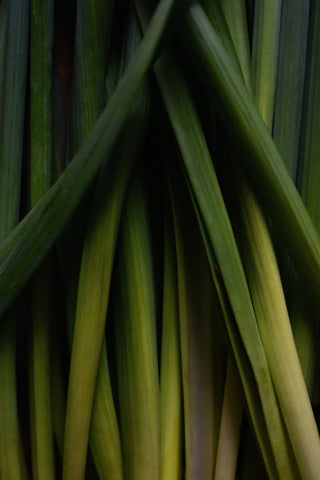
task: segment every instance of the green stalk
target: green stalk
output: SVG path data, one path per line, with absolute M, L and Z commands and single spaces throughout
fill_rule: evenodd
M 161 480 L 180 480 L 182 472 L 182 447 L 183 439 L 182 434 L 183 416 L 181 374 L 178 298 L 178 291 L 176 257 L 172 220 L 168 204 L 166 201 L 165 212 L 164 267 L 163 288 L 162 319 L 161 353 L 160 382 L 161 434 Z
M 315 478 L 320 467 L 320 444 L 317 429 L 300 366 L 293 338 L 276 260 L 267 226 L 260 208 L 248 182 L 245 181 L 245 177 L 238 172 L 237 181 L 240 198 L 240 207 L 242 222 L 245 233 L 240 244 L 244 253 L 244 260 L 257 320 L 276 392 L 299 469 L 303 478 Z M 261 114 L 267 126 L 271 127 L 271 121 L 273 114 L 275 74 L 276 64 L 268 65 L 270 52 L 265 50 L 263 45 L 256 45 L 256 54 L 260 60 L 259 67 L 254 74 L 259 76 L 265 67 L 265 62 L 268 67 L 269 79 L 264 79 L 265 91 L 260 91 L 257 98 Z M 259 29 L 265 22 L 270 32 L 269 17 L 259 19 L 258 23 Z M 275 31 L 272 37 L 276 37 L 278 27 L 275 23 Z M 273 39 L 271 44 L 276 52 Z M 300 417 L 304 420 L 299 422 Z M 303 412 L 303 416 L 298 414 Z
M 88 192 L 76 210 L 62 235 L 60 248 L 61 264 L 67 301 L 68 326 L 72 340 L 65 423 L 63 462 L 63 479 L 84 478 L 85 474 L 92 403 L 102 340 L 108 290 L 101 292 L 101 287 L 108 283 L 109 261 L 96 261 L 100 254 L 104 257 L 104 248 L 106 232 L 106 226 L 102 218 L 100 203 L 105 202 L 102 186 L 96 193 L 95 204 L 88 219 L 92 191 Z M 104 3 L 99 0 L 77 0 L 75 40 L 75 56 L 73 78 L 73 89 L 71 101 L 70 130 L 68 137 L 68 155 L 74 155 L 88 137 L 105 104 L 105 83 L 106 69 L 104 10 Z M 100 286 L 95 297 L 91 295 L 92 283 Z M 112 258 L 113 248 L 113 238 L 111 236 L 110 249 Z M 90 337 L 87 332 L 89 327 L 92 333 Z M 112 207 L 108 215 L 112 218 Z M 73 238 L 78 238 L 75 246 Z M 103 185 L 103 177 L 99 183 Z
M 179 308 L 180 340 L 183 390 L 186 463 L 186 479 L 209 478 L 213 476 L 217 444 L 219 419 L 215 415 L 218 410 L 215 403 L 219 404 L 219 393 L 214 377 L 214 318 L 220 310 L 217 304 L 209 267 L 196 219 L 192 213 L 186 218 L 185 212 L 192 208 L 192 204 L 187 199 L 186 192 L 176 184 L 179 180 L 171 185 L 177 256 L 177 267 L 179 298 Z M 147 16 L 144 6 L 137 1 L 142 22 L 145 28 Z M 155 72 L 161 89 L 165 88 L 161 72 L 156 65 Z M 194 278 L 199 288 L 194 288 Z M 184 201 L 177 200 L 182 195 Z M 172 167 L 168 174 L 172 176 Z M 160 58 L 160 64 L 165 60 Z M 182 241 L 184 237 L 189 241 Z
M 243 179 L 241 185 L 241 203 L 244 211 L 243 218 L 245 233 L 243 240 L 245 262 L 254 305 L 261 334 L 278 400 L 281 408 L 295 456 L 302 478 L 316 479 L 320 470 L 320 444 L 318 431 L 298 358 L 292 333 L 277 265 L 266 224 L 252 197 L 251 189 L 245 187 Z
M 246 281 L 230 223 L 202 131 L 197 118 L 193 104 L 181 73 L 176 66 L 176 62 L 168 57 L 162 57 L 156 66 L 156 74 L 163 98 L 180 148 L 191 189 L 202 221 L 221 273 L 222 280 L 230 300 L 231 307 L 237 323 L 244 346 L 254 373 L 272 446 L 273 453 L 279 472 L 290 472 L 290 456 L 285 439 L 285 435 L 265 355 L 257 325 Z
M 216 409 L 215 402 L 219 402 L 219 392 L 216 388 L 214 373 L 214 335 L 215 317 L 221 313 L 217 304 L 209 266 L 196 218 L 192 210 L 192 205 L 184 190 L 173 181 L 171 188 L 177 256 L 178 291 L 180 335 L 184 413 L 186 479 L 190 480 L 199 478 L 210 479 L 214 476 L 220 418 L 215 418 Z
M 143 40 L 110 101 L 92 130 L 89 136 L 65 171 L 39 202 L 24 218 L 6 239 L 1 242 L 0 247 L 0 314 L 5 310 L 28 280 L 40 262 L 44 257 L 62 230 L 92 181 L 102 163 L 110 161 L 110 154 L 123 126 L 134 98 L 155 56 L 156 51 L 163 36 L 175 4 L 175 0 L 161 0 Z
M 118 261 L 115 306 L 116 349 L 119 405 L 124 467 L 124 478 L 135 480 L 158 480 L 160 476 L 160 393 L 158 371 L 156 327 L 156 303 L 150 226 L 148 222 L 147 201 L 141 180 L 135 178 L 129 190 L 122 218 Z
M 4 72 L 0 152 L 0 239 L 4 240 L 18 222 L 20 205 L 21 165 L 22 160 L 26 81 L 27 59 L 29 27 L 29 1 L 23 2 L 11 0 L 8 5 L 7 35 L 5 56 L 3 74 Z M 1 364 L 0 377 L 0 477 L 10 480 L 18 480 L 25 477 L 26 469 L 21 446 L 17 401 L 16 354 L 16 323 L 18 312 L 16 304 L 2 316 L 1 327 L 0 360 Z
M 249 413 L 261 454 L 264 461 L 264 465 L 268 474 L 269 478 L 279 478 L 277 463 L 270 438 L 270 429 L 268 433 L 267 419 L 263 416 L 263 408 L 252 368 L 239 333 L 238 328 L 231 310 L 229 300 L 226 292 L 221 280 L 221 275 L 218 267 L 216 258 L 210 245 L 210 239 L 200 214 L 195 198 L 193 200 L 198 219 L 202 232 L 211 269 L 225 320 L 226 328 L 230 342 L 230 346 L 235 357 L 242 384 Z
M 201 69 L 201 76 L 210 92 L 223 108 L 223 118 L 227 128 L 237 140 L 240 150 L 244 154 L 241 158 L 246 169 L 265 205 L 303 278 L 310 286 L 315 297 L 320 286 L 320 244 L 318 234 L 286 169 L 270 135 L 240 77 L 234 70 L 233 66 L 234 60 L 230 58 L 228 53 L 223 46 L 218 35 L 210 24 L 204 12 L 198 4 L 194 3 L 188 10 L 183 27 L 182 39 L 187 47 L 188 52 L 193 59 L 197 58 L 197 70 Z
M 53 267 L 51 256 L 43 262 L 32 280 L 31 293 L 31 329 L 29 358 L 30 378 L 29 382 L 30 394 L 30 425 L 32 442 L 31 449 L 33 479 L 56 479 L 55 469 L 54 438 L 52 422 L 51 389 L 51 343 L 52 313 L 53 307 L 51 300 L 53 285 L 52 281 Z M 52 173 L 52 63 L 53 37 L 53 1 L 45 1 L 31 0 L 30 48 L 30 171 L 30 202 L 31 208 L 41 199 L 51 185 Z M 39 58 L 44 59 L 39 63 Z
M 119 221 L 122 204 L 131 164 L 131 144 L 127 143 L 126 148 L 119 159 L 115 175 L 110 176 L 109 170 L 102 175 L 98 184 L 88 222 L 82 258 L 79 282 L 77 306 L 72 345 L 72 352 L 68 386 L 68 392 L 65 431 L 64 452 L 64 479 L 84 478 L 87 446 L 92 406 L 103 338 L 106 314 L 109 297 L 109 289 Z M 120 443 L 118 438 L 114 437 L 115 446 Z M 121 472 L 121 462 L 117 469 Z M 92 285 L 96 286 L 92 294 Z M 119 472 L 116 477 L 122 478 Z M 112 425 L 111 431 L 115 431 Z
M 113 171 L 107 170 L 102 176 L 97 187 L 89 217 L 81 264 L 77 305 L 69 380 L 65 433 L 65 446 L 64 465 L 73 465 L 64 471 L 65 478 L 81 478 L 84 472 L 86 454 L 94 392 L 98 403 L 108 404 L 109 417 L 100 417 L 100 422 L 105 422 L 104 429 L 109 431 L 105 438 L 99 440 L 104 444 L 106 440 L 110 444 L 109 455 L 100 453 L 102 446 L 98 446 L 98 438 L 94 438 L 94 445 L 99 447 L 93 453 L 99 465 L 99 470 L 107 478 L 122 478 L 122 464 L 119 433 L 117 433 L 117 424 L 115 412 L 110 417 L 113 406 L 112 395 L 107 398 L 97 398 L 106 388 L 105 383 L 109 381 L 108 375 L 99 381 L 103 390 L 95 389 L 104 331 L 114 254 L 122 206 L 134 159 L 143 135 L 146 113 L 146 93 L 141 91 L 132 108 L 131 115 L 121 137 L 122 140 L 116 151 L 117 163 Z M 127 43 L 126 62 L 130 59 L 140 39 L 135 17 L 131 18 Z M 90 430 L 92 439 L 98 430 L 94 428 Z M 91 285 L 96 285 L 93 295 Z M 105 368 L 100 367 L 101 373 L 105 373 Z M 96 420 L 95 426 L 101 429 Z M 72 460 L 76 452 L 76 460 Z M 105 423 L 109 418 L 110 424 Z M 88 336 L 88 329 L 92 334 Z M 107 388 L 111 393 L 111 386 Z
M 67 164 L 75 153 L 77 153 L 83 142 L 87 139 L 105 104 L 106 53 L 105 48 L 107 35 L 105 21 L 109 24 L 112 17 L 112 3 L 104 0 L 77 0 L 76 13 L 74 56 L 72 91 L 68 120 L 67 145 Z M 90 203 L 92 198 L 92 190 L 89 190 L 76 209 L 65 229 L 58 244 L 58 248 L 66 301 L 66 310 L 70 335 L 72 337 L 77 297 L 77 292 L 80 270 L 81 258 Z M 106 6 L 108 6 L 108 15 L 105 15 Z M 76 244 L 73 242 L 74 237 L 78 238 Z

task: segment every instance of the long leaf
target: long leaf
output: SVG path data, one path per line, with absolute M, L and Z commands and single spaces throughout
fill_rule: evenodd
M 146 195 L 141 177 L 135 177 L 130 186 L 123 213 L 119 241 L 117 279 L 114 304 L 117 370 L 119 405 L 124 467 L 124 478 L 135 480 L 160 479 L 160 391 L 158 367 L 156 291 L 155 287 L 150 226 Z

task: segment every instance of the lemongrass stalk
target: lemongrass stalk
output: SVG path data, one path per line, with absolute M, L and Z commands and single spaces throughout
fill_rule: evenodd
M 259 206 L 249 184 L 245 180 L 244 176 L 238 175 L 238 184 L 241 200 L 242 218 L 246 232 L 243 242 L 243 250 L 248 249 L 248 253 L 243 253 L 246 263 L 249 285 L 251 291 L 257 319 L 275 388 L 299 469 L 302 477 L 311 478 L 316 478 L 316 472 L 320 467 L 319 460 L 320 444 L 316 426 L 296 351 L 277 265 L 268 229 Z M 270 83 L 264 92 L 260 91 L 257 98 L 261 114 L 267 126 L 271 127 L 274 101 L 275 66 L 269 66 L 269 77 L 265 80 L 265 84 Z M 264 61 L 268 65 L 270 55 L 262 46 L 256 45 L 256 54 L 260 59 L 260 66 L 254 74 L 259 76 L 264 67 Z M 295 418 L 299 411 L 306 417 L 308 425 L 303 435 L 304 421 L 299 425 Z M 307 452 L 307 432 L 310 432 L 310 441 L 313 448 L 309 458 Z M 259 27 L 264 19 L 260 17 Z M 296 395 L 293 387 L 296 383 Z M 268 26 L 268 16 L 265 20 Z
M 92 406 L 103 338 L 106 314 L 108 303 L 110 282 L 120 214 L 128 170 L 118 169 L 115 183 L 106 188 L 106 184 L 110 182 L 106 174 L 101 177 L 89 219 L 82 258 L 79 282 L 77 306 L 72 344 L 72 352 L 69 377 L 64 442 L 63 479 L 84 478 Z M 119 461 L 117 478 L 121 478 L 121 455 L 117 454 L 117 460 Z M 113 440 L 116 446 L 120 444 L 116 434 Z M 92 285 L 95 285 L 94 296 L 92 292 Z M 123 162 L 126 167 L 127 155 Z
M 281 157 L 258 112 L 250 95 L 232 66 L 233 62 L 224 48 L 217 33 L 209 22 L 199 4 L 195 3 L 189 8 L 182 26 L 184 34 L 180 36 L 187 47 L 188 54 L 193 59 L 197 58 L 197 69 L 201 69 L 201 77 L 216 101 L 223 107 L 221 111 L 223 119 L 227 128 L 236 138 L 242 153 L 242 161 L 248 173 L 252 179 L 267 210 L 274 221 L 277 229 L 304 280 L 309 284 L 315 297 L 319 288 L 320 274 L 320 246 L 319 237 L 298 193 L 282 161 Z
M 92 319 L 91 330 L 102 336 L 101 328 L 97 331 L 94 321 L 96 317 L 104 319 L 105 315 L 104 306 L 91 307 L 89 285 L 96 280 L 99 285 L 103 286 L 104 262 L 97 264 L 94 255 L 90 261 L 90 253 L 96 245 L 98 251 L 103 247 L 104 225 L 95 213 L 90 226 L 96 233 L 88 232 L 87 248 L 84 244 L 87 220 L 92 191 L 90 191 L 77 208 L 61 238 L 61 266 L 65 283 L 67 302 L 68 325 L 72 341 L 65 424 L 63 463 L 63 479 L 74 478 L 84 478 L 86 465 L 88 439 L 97 365 L 100 357 L 100 345 L 95 345 L 96 340 L 93 332 L 91 337 L 82 337 L 81 328 L 87 329 L 85 322 L 87 316 Z M 72 156 L 80 147 L 91 131 L 105 104 L 105 83 L 106 65 L 104 48 L 105 44 L 104 5 L 100 0 L 78 0 L 76 12 L 75 45 L 75 60 L 74 64 L 70 119 L 70 129 L 68 137 L 68 156 Z M 88 368 L 81 379 L 81 371 L 84 363 Z M 87 362 L 85 354 L 89 355 L 91 362 Z M 96 203 L 97 207 L 102 199 L 97 198 Z M 84 296 L 83 305 L 79 305 L 82 296 Z M 73 241 L 75 236 L 78 239 L 75 246 Z M 90 238 L 97 238 L 96 242 Z M 89 343 L 91 339 L 91 349 Z
M 99 399 L 98 396 L 104 393 L 109 377 L 102 366 L 99 371 L 105 376 L 96 384 L 101 347 L 103 342 L 105 321 L 109 298 L 109 289 L 120 216 L 125 193 L 135 156 L 143 135 L 146 112 L 146 95 L 143 91 L 138 97 L 132 109 L 131 117 L 122 134 L 124 140 L 115 152 L 117 163 L 113 171 L 107 170 L 100 180 L 89 217 L 82 258 L 78 291 L 77 305 L 69 380 L 65 434 L 65 447 L 64 464 L 74 466 L 65 471 L 65 478 L 82 477 L 84 470 L 92 407 L 95 393 L 96 400 L 100 406 L 107 405 L 108 415 L 100 417 L 100 423 L 104 421 L 104 429 L 100 430 L 100 437 L 94 438 L 100 427 L 97 418 L 90 432 L 97 450 L 93 448 L 92 452 L 98 464 L 98 469 L 102 478 L 110 478 L 121 479 L 123 475 L 120 441 L 110 385 L 108 388 L 109 396 Z M 129 48 L 126 52 L 126 62 L 130 59 L 140 39 L 135 19 L 133 16 L 130 21 L 128 39 Z M 107 441 L 110 446 L 107 452 L 101 455 L 101 446 Z M 75 451 L 83 463 L 70 460 Z M 91 335 L 88 335 L 88 318 L 90 318 L 90 327 Z M 109 431 L 103 439 L 101 435 L 105 430 Z M 97 285 L 93 296 L 92 284 Z M 101 360 L 106 362 L 106 356 Z M 101 384 L 102 390 L 98 390 Z
M 177 200 L 183 190 L 174 182 L 170 182 L 175 230 L 178 267 L 179 314 L 184 412 L 186 479 L 212 478 L 214 470 L 219 425 L 220 403 L 219 381 L 215 381 L 214 375 L 219 369 L 214 367 L 214 350 L 216 346 L 214 340 L 214 317 L 221 315 L 211 277 L 210 270 L 195 216 L 191 213 L 188 219 L 183 219 L 190 203 Z M 142 2 L 137 2 L 141 21 L 144 28 L 147 21 L 148 14 Z M 160 88 L 165 88 L 163 83 L 164 79 L 156 65 L 155 70 Z M 191 286 L 192 279 L 196 277 L 199 288 L 195 291 Z M 182 242 L 183 232 L 189 232 L 185 236 L 189 242 Z M 172 176 L 172 167 L 168 173 Z M 206 369 L 200 366 L 206 364 Z M 184 192 L 181 197 L 186 197 Z M 191 252 L 197 252 L 198 256 Z
M 246 215 L 243 219 L 246 232 L 243 245 L 246 245 L 244 255 L 248 266 L 247 270 L 257 318 L 273 381 L 295 456 L 302 478 L 316 479 L 320 470 L 320 442 L 317 428 L 296 350 L 276 261 L 269 237 L 264 219 L 256 207 L 254 201 L 250 198 L 253 194 L 249 188 L 245 191 L 245 185 L 242 179 L 241 186 L 241 203 Z
M 92 409 L 89 441 L 90 449 L 97 470 L 101 479 L 122 478 L 123 474 L 122 458 L 120 440 L 111 384 L 107 352 L 106 335 L 104 335 Z M 133 131 L 129 133 L 128 125 L 122 138 L 127 137 L 128 145 L 119 147 L 115 153 L 119 158 L 114 172 L 113 187 L 111 186 L 110 198 L 113 205 L 118 201 L 118 205 L 115 209 L 118 213 L 118 219 L 114 222 L 110 222 L 110 236 L 114 235 L 113 241 L 116 241 L 119 219 L 124 195 L 132 164 L 135 149 L 143 136 L 139 137 L 137 133 L 142 126 L 140 121 L 136 116 L 138 109 L 137 107 L 131 117 L 137 120 L 135 127 L 135 120 L 129 122 Z M 135 17 L 131 14 L 128 23 L 124 41 L 120 53 L 113 50 L 108 65 L 108 73 L 106 79 L 106 97 L 110 98 L 131 56 L 136 48 L 136 43 L 140 36 L 137 31 Z M 105 447 L 108 443 L 108 455 L 105 454 Z M 106 219 L 108 209 L 104 207 L 104 212 Z M 126 151 L 131 156 L 131 160 L 127 158 Z M 143 94 L 140 98 L 142 107 Z M 114 263 L 110 260 L 110 267 Z M 146 117 L 143 113 L 141 118 Z
M 109 15 L 112 19 L 112 2 L 97 0 L 76 0 L 76 15 L 73 74 L 72 79 L 72 89 L 69 109 L 68 122 L 66 162 L 68 163 L 81 146 L 83 142 L 88 136 L 105 105 L 106 52 L 105 48 L 106 44 L 105 19 L 109 25 L 110 21 L 104 11 L 107 5 L 110 9 Z M 90 189 L 77 208 L 67 225 L 58 244 L 66 301 L 66 309 L 70 334 L 72 336 L 77 297 L 77 292 L 82 252 L 89 207 L 92 193 Z M 75 245 L 73 241 L 74 237 L 78 238 Z
M 7 35 L 4 65 L 3 94 L 0 151 L 0 239 L 3 240 L 15 226 L 19 219 L 22 153 L 23 149 L 23 137 L 25 102 L 27 61 L 29 26 L 29 2 L 18 2 L 13 0 L 8 3 Z M 0 376 L 0 428 L 1 432 L 0 441 L 0 477 L 10 480 L 18 480 L 25 477 L 26 471 L 21 444 L 17 400 L 16 355 L 16 322 L 18 311 L 14 305 L 2 318 L 0 356 L 1 365 Z
M 229 355 L 226 375 L 224 397 L 219 435 L 219 439 L 217 455 L 217 460 L 215 470 L 215 480 L 221 480 L 219 479 L 230 480 L 236 478 L 237 462 L 238 458 L 240 435 L 241 426 L 243 414 L 243 395 L 242 393 L 240 379 L 232 358 Z
M 214 318 L 219 311 L 215 301 L 215 293 L 208 262 L 196 218 L 192 210 L 190 200 L 186 201 L 185 192 L 172 181 L 171 189 L 177 257 L 177 269 L 179 312 L 181 360 L 184 410 L 185 456 L 186 479 L 190 480 L 200 478 L 209 479 L 213 477 L 216 458 L 219 426 L 219 418 L 215 418 L 215 401 L 219 399 L 220 392 L 215 391 L 215 384 L 213 362 L 214 340 Z
M 64 172 L 47 193 L 0 245 L 0 314 L 5 310 L 25 284 L 48 251 L 65 225 L 98 171 L 103 162 L 109 162 L 111 152 L 129 113 L 129 109 L 144 78 L 153 61 L 160 41 L 165 33 L 166 28 L 175 6 L 175 0 L 161 0 L 155 12 L 146 34 L 111 99 L 92 130 L 89 136 Z
M 52 258 L 47 258 L 40 267 L 32 281 L 31 292 L 31 329 L 29 358 L 30 372 L 30 425 L 32 442 L 31 449 L 33 479 L 47 478 L 48 480 L 56 478 L 55 469 L 54 438 L 52 422 L 51 387 L 51 351 L 52 305 L 50 300 L 52 295 L 52 278 L 53 270 Z M 51 0 L 44 2 L 31 0 L 30 37 L 30 168 L 30 207 L 34 206 L 42 197 L 50 186 L 52 181 L 52 62 L 53 40 L 53 4 Z M 39 57 L 44 60 L 39 63 Z
M 240 433 L 243 415 L 243 397 L 237 371 L 232 363 L 233 361 L 229 355 L 225 386 L 225 390 L 222 415 L 219 436 L 219 440 L 217 456 L 217 463 L 215 471 L 215 478 L 231 479 L 235 478 L 236 474 L 240 437 Z M 252 86 L 249 43 L 246 13 L 246 6 L 244 1 L 220 0 L 220 3 L 223 10 L 230 33 L 226 31 L 225 35 L 229 34 L 233 42 L 236 56 L 239 62 L 245 84 L 250 93 L 252 90 Z M 209 20 L 213 21 L 215 13 L 211 7 Z M 207 7 L 207 13 L 209 13 L 208 7 L 212 2 L 204 2 L 203 5 Z
M 160 382 L 161 436 L 161 480 L 180 480 L 182 473 L 182 449 L 183 439 L 182 434 L 183 416 L 182 393 L 181 363 L 180 352 L 179 323 L 178 294 L 177 271 L 173 226 L 169 206 L 167 201 L 165 212 L 164 266 L 163 283 L 162 324 L 161 349 Z
M 217 181 L 205 140 L 196 115 L 192 101 L 182 76 L 172 59 L 163 57 L 156 65 L 156 73 L 161 91 L 183 158 L 184 164 L 202 222 L 208 235 L 208 239 L 216 257 L 221 274 L 241 336 L 245 348 L 254 373 L 272 445 L 273 454 L 280 472 L 291 472 L 290 454 L 287 444 L 279 410 L 276 400 L 268 366 L 257 325 L 246 281 L 230 223 Z
M 316 478 L 320 465 L 320 441 L 308 394 L 302 373 L 293 337 L 277 265 L 267 227 L 262 214 L 248 183 L 241 179 L 241 194 L 244 210 L 247 245 L 250 249 L 248 275 L 258 322 L 267 356 L 273 380 L 292 446 L 299 469 L 303 478 Z M 260 92 L 259 108 L 267 126 L 271 127 L 271 120 L 273 109 L 275 74 L 276 66 L 269 70 L 270 78 L 269 96 Z M 260 56 L 262 65 L 269 60 L 269 54 L 262 49 Z M 300 423 L 295 419 L 299 413 L 303 412 L 304 421 Z M 268 103 L 268 107 L 264 107 L 264 103 Z
M 115 317 L 118 389 L 121 433 L 123 450 L 124 478 L 135 480 L 160 479 L 160 391 L 158 369 L 156 327 L 156 293 L 154 279 L 150 226 L 148 222 L 147 201 L 141 180 L 136 177 L 130 186 L 122 218 L 117 273 L 117 286 L 115 302 Z
M 84 472 L 87 444 L 89 432 L 91 412 L 103 338 L 106 314 L 109 298 L 109 290 L 120 215 L 125 192 L 134 157 L 133 152 L 140 134 L 139 121 L 144 118 L 140 111 L 137 116 L 133 113 L 131 128 L 125 129 L 125 134 L 126 141 L 119 150 L 117 157 L 117 164 L 114 171 L 107 170 L 100 180 L 91 210 L 83 252 L 79 283 L 76 316 L 74 330 L 68 392 L 65 432 L 64 459 L 64 472 L 65 478 L 72 478 L 77 474 L 80 479 Z M 104 471 L 103 475 L 109 478 L 112 470 L 115 479 L 122 478 L 122 466 L 120 448 L 120 441 L 118 437 L 115 416 L 115 412 L 110 419 L 109 431 L 110 453 L 110 459 L 104 452 L 104 458 L 100 457 L 99 462 L 107 466 L 109 470 Z M 95 431 L 100 429 L 96 420 L 90 434 L 94 440 Z M 112 409 L 112 397 L 108 397 L 110 404 L 107 409 Z M 92 292 L 92 284 L 97 285 L 93 296 Z M 71 459 L 76 455 L 77 461 L 71 461 Z M 99 395 L 99 387 L 95 395 Z M 113 466 L 113 459 L 117 463 Z M 93 442 L 98 442 L 97 437 Z
M 201 217 L 200 211 L 193 193 L 190 188 L 190 193 L 193 200 L 194 206 L 202 233 L 211 270 L 216 287 L 221 307 L 225 320 L 226 331 L 230 341 L 229 343 L 235 357 L 243 388 L 245 395 L 246 402 L 250 415 L 250 420 L 252 423 L 266 471 L 268 472 L 269 478 L 279 478 L 279 474 L 277 470 L 277 463 L 275 460 L 271 441 L 267 426 L 267 420 L 262 413 L 263 411 L 253 372 L 237 327 L 229 302 L 225 289 L 221 281 L 221 274 L 217 264 L 217 260 L 210 244 L 210 239 L 208 233 Z

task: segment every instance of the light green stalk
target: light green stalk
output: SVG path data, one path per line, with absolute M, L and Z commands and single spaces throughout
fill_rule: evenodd
M 119 406 L 124 468 L 124 478 L 135 480 L 159 480 L 161 455 L 160 450 L 160 391 L 158 369 L 156 327 L 156 292 L 155 288 L 150 227 L 148 220 L 147 199 L 143 190 L 141 179 L 135 178 L 129 190 L 122 218 L 118 260 L 114 321 L 116 333 L 116 350 Z
M 317 479 L 320 469 L 320 444 L 318 432 L 296 350 L 276 261 L 266 224 L 260 212 L 255 206 L 255 201 L 252 197 L 252 191 L 241 181 L 241 197 L 242 207 L 244 211 L 243 220 L 246 233 L 243 239 L 245 261 L 247 266 L 247 271 L 258 323 L 278 399 L 295 456 L 302 478 Z
M 24 122 L 27 62 L 29 27 L 29 1 L 22 2 L 11 0 L 7 5 L 8 11 L 7 36 L 3 72 L 3 93 L 1 128 L 0 157 L 0 240 L 5 239 L 19 221 L 21 174 L 21 168 L 23 148 L 23 134 Z M 1 318 L 0 376 L 0 477 L 9 480 L 19 480 L 25 477 L 26 471 L 21 445 L 19 426 L 17 401 L 16 354 L 16 321 L 18 313 L 16 304 Z
M 237 181 L 237 186 L 239 190 L 241 217 L 245 232 L 241 243 L 248 280 L 261 336 L 281 410 L 284 418 L 298 467 L 303 478 L 316 478 L 320 465 L 320 443 L 316 425 L 306 387 L 301 370 L 294 342 L 277 264 L 267 226 L 260 208 L 249 184 L 243 175 L 238 172 Z M 265 92 L 259 92 L 257 99 L 262 116 L 266 124 L 270 128 L 273 114 L 275 74 L 276 64 L 268 65 L 270 52 L 264 50 L 264 45 L 256 45 L 256 54 L 260 60 L 258 69 L 254 74 L 259 76 L 265 67 L 265 62 L 268 67 L 269 77 L 264 79 L 264 84 L 271 83 L 266 88 Z M 258 21 L 259 29 L 264 22 L 269 26 L 269 17 L 262 17 Z M 273 37 L 276 37 L 278 28 L 275 23 Z M 271 44 L 276 52 L 273 39 Z M 288 473 L 285 478 L 290 478 Z
M 51 365 L 52 361 L 51 352 L 51 336 L 53 303 L 52 302 L 53 279 L 52 258 L 50 257 L 43 262 L 32 280 L 31 293 L 31 328 L 29 361 L 30 415 L 32 470 L 34 479 L 43 479 L 54 480 L 56 476 L 55 471 L 54 438 L 52 423 L 51 388 Z M 51 185 L 52 173 L 52 61 L 53 39 L 53 1 L 45 1 L 31 0 L 30 48 L 30 186 L 30 206 L 34 206 L 42 197 Z

